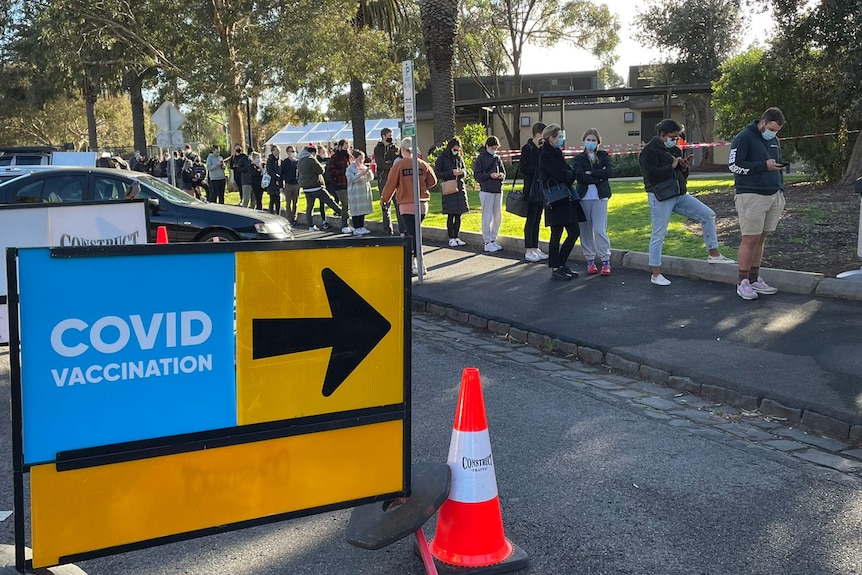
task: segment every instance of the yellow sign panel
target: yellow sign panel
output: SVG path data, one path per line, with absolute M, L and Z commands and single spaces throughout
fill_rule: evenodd
M 58 472 L 54 464 L 35 466 L 30 471 L 31 488 L 33 568 L 58 565 L 63 557 L 198 530 L 401 491 L 403 487 L 404 453 L 404 420 L 381 423 L 125 462 Z
M 237 422 L 242 425 L 400 404 L 404 402 L 405 295 L 404 246 L 352 247 L 302 250 L 243 252 L 236 253 L 237 311 Z

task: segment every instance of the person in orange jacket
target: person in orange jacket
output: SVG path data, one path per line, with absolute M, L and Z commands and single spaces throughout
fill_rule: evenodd
M 406 138 L 401 141 L 400 148 L 401 158 L 396 160 L 393 165 L 380 198 L 381 205 L 388 203 L 394 195 L 404 224 L 404 232 L 412 238 L 413 274 L 418 276 L 419 272 L 416 261 L 417 243 L 414 235 L 417 213 L 421 222 L 427 214 L 430 197 L 429 190 L 437 184 L 437 178 L 431 166 L 421 158 L 417 158 L 419 175 L 419 191 L 420 207 L 415 206 L 413 186 L 412 139 Z M 424 268 L 421 273 L 427 273 Z

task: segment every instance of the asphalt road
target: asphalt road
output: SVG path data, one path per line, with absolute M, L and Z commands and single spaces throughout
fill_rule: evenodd
M 413 461 L 446 461 L 462 367 L 475 366 L 481 370 L 498 483 L 507 535 L 531 555 L 531 568 L 523 573 L 550 574 L 709 574 L 726 573 L 802 575 L 862 573 L 862 542 L 858 536 L 862 517 L 858 475 L 835 472 L 704 426 L 677 426 L 658 411 L 635 407 L 625 396 L 565 379 L 528 363 L 521 364 L 505 360 L 515 345 L 441 320 L 422 317 L 414 330 L 413 369 Z M 340 511 L 78 563 L 89 575 L 344 574 L 418 575 L 424 572 L 407 539 L 376 553 L 353 548 L 343 540 L 349 511 Z M 4 420 L 0 429 L 0 510 L 12 508 L 10 421 Z M 571 373 L 624 385 L 640 383 L 575 363 Z M 8 349 L 0 349 L 0 389 L 7 414 L 9 401 Z M 12 522 L 0 521 L 0 543 L 13 543 Z

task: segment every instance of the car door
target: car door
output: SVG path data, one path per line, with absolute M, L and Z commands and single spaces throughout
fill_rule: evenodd
M 185 235 L 177 224 L 177 208 L 172 204 L 162 199 L 151 189 L 144 185 L 141 185 L 139 190 L 135 196 L 138 199 L 147 199 L 149 207 L 149 243 L 155 243 L 157 235 L 157 231 L 160 226 L 164 226 L 168 233 L 169 241 L 191 241 L 182 239 Z

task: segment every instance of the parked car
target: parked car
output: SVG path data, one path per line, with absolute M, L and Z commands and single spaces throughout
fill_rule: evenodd
M 207 203 L 145 173 L 99 168 L 58 168 L 30 173 L 0 184 L 0 203 L 45 202 L 113 201 L 129 198 L 145 198 L 149 200 L 150 215 L 149 241 L 154 242 L 159 226 L 166 226 L 170 242 L 226 241 L 249 240 L 285 240 L 293 237 L 288 221 L 280 216 L 237 206 Z

